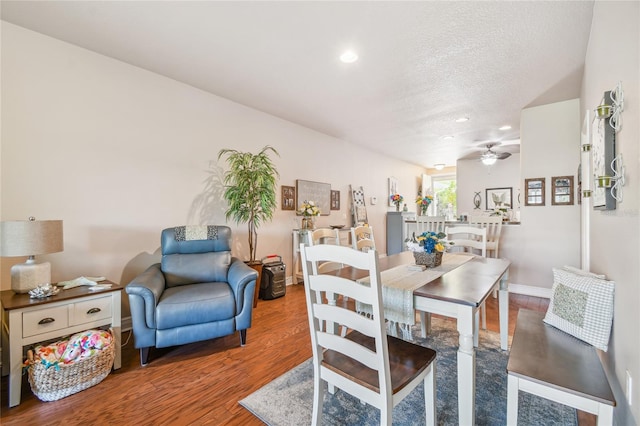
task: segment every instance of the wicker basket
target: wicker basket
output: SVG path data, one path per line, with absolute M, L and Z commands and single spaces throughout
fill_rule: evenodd
M 420 252 L 413 252 L 414 257 L 417 265 L 424 265 L 429 268 L 434 267 L 441 265 L 443 253 L 441 252 L 427 253 L 422 251 Z
M 84 390 L 99 383 L 110 373 L 115 357 L 115 340 L 110 345 L 92 356 L 68 365 L 60 365 L 58 369 L 54 366 L 47 368 L 40 362 L 33 362 L 33 352 L 29 349 L 28 358 L 31 363 L 28 369 L 28 379 L 33 392 L 41 401 L 54 401 Z

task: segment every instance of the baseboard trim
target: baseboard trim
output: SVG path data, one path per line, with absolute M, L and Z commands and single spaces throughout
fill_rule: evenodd
M 520 284 L 514 283 L 509 283 L 509 292 L 512 293 L 530 296 L 550 299 L 552 294 L 551 288 L 546 288 L 534 286 Z
M 130 316 L 126 316 L 128 317 L 121 318 L 121 331 L 128 331 L 132 329 L 132 321 Z

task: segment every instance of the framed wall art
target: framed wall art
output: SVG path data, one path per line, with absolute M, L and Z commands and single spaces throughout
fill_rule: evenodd
M 493 210 L 496 208 L 512 208 L 512 187 L 506 187 L 504 188 L 490 188 L 486 189 L 486 196 L 485 194 L 486 202 L 486 210 Z
M 574 176 L 561 176 L 559 177 L 552 177 L 551 204 L 554 205 L 574 205 Z
M 330 214 L 330 199 L 331 185 L 327 183 L 322 183 L 297 179 L 296 182 L 296 205 L 298 206 L 305 201 L 313 201 L 320 210 L 320 215 L 325 216 Z
M 525 206 L 545 206 L 545 178 L 530 178 L 525 180 Z
M 394 177 L 389 177 L 388 182 L 388 195 L 387 200 L 390 207 L 394 206 L 393 202 L 391 200 L 391 196 L 394 194 L 399 193 L 398 190 L 398 179 Z
M 281 210 L 296 210 L 295 199 L 296 201 L 295 194 L 295 187 L 291 186 L 286 186 L 282 185 L 281 188 Z
M 331 190 L 330 193 L 331 194 L 330 199 L 330 210 L 340 210 L 340 191 L 336 190 Z

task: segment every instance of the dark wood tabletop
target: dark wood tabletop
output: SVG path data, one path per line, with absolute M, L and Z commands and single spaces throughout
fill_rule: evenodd
M 491 292 L 493 288 L 510 266 L 511 262 L 505 259 L 485 258 L 476 255 L 473 259 L 448 272 L 414 291 L 414 296 L 431 298 L 461 304 L 473 306 L 479 306 Z M 379 268 L 380 272 L 402 265 L 409 265 L 415 263 L 413 255 L 409 250 L 393 255 L 379 258 Z M 350 267 L 346 267 L 329 273 L 353 280 L 364 278 L 368 276 L 366 271 Z
M 5 290 L 0 292 L 0 299 L 2 306 L 5 310 L 10 310 L 23 308 L 36 305 L 40 305 L 92 295 L 97 295 L 116 291 L 120 291 L 124 288 L 109 280 L 98 281 L 99 284 L 112 284 L 111 288 L 95 291 L 90 291 L 87 286 L 80 286 L 66 290 L 62 289 L 56 295 L 41 299 L 31 299 L 28 293 L 16 293 L 12 290 Z

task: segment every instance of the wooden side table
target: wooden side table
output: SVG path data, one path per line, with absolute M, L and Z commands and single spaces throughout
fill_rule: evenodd
M 66 290 L 61 290 L 57 295 L 42 299 L 31 299 L 28 294 L 18 294 L 10 290 L 0 291 L 0 298 L 2 310 L 2 342 L 8 342 L 8 347 L 2 351 L 2 375 L 9 374 L 9 406 L 12 407 L 20 404 L 24 346 L 60 337 L 90 329 L 109 325 L 112 329 L 116 350 L 113 369 L 121 368 L 121 286 L 109 281 L 100 282 L 113 284 L 111 288 L 97 291 L 89 291 L 88 286 L 81 286 Z

